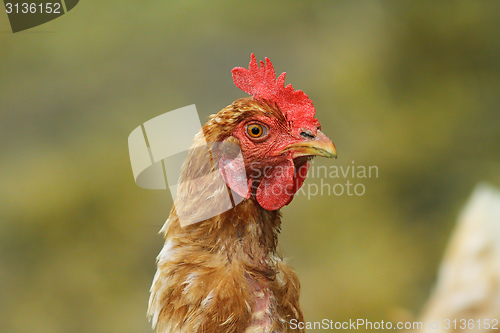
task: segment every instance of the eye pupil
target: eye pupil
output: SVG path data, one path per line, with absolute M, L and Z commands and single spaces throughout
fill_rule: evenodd
M 252 124 L 247 127 L 247 132 L 249 136 L 253 138 L 257 138 L 261 137 L 264 133 L 264 130 L 262 126 L 258 124 Z

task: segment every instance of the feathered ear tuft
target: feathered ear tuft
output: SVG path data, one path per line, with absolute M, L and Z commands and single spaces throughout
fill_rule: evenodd
M 320 126 L 314 117 L 315 113 L 315 109 L 312 102 L 305 93 L 300 90 L 294 90 L 291 84 L 284 86 L 286 73 L 282 73 L 276 80 L 276 74 L 273 66 L 270 60 L 266 57 L 264 62 L 260 60 L 260 69 L 258 65 L 254 54 L 252 52 L 249 69 L 239 67 L 233 68 L 232 73 L 233 79 L 236 86 L 256 99 L 265 102 L 277 105 L 284 115 L 287 120 L 296 123 L 315 123 L 314 126 Z

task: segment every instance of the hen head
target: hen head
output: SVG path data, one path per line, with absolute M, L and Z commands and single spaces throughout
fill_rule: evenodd
M 291 85 L 284 86 L 285 72 L 277 78 L 272 64 L 267 57 L 265 63 L 261 61 L 260 69 L 253 53 L 248 70 L 240 67 L 232 69 L 233 78 L 236 86 L 253 96 L 237 100 L 214 116 L 204 127 L 204 132 L 209 141 L 228 142 L 236 144 L 240 147 L 245 165 L 236 165 L 231 158 L 223 153 L 219 161 L 219 169 L 227 185 L 240 196 L 246 198 L 254 196 L 262 208 L 273 211 L 289 204 L 304 182 L 309 166 L 309 160 L 315 156 L 336 157 L 336 149 L 333 143 L 321 130 L 320 122 L 314 117 L 315 111 L 313 104 L 306 94 L 299 90 L 295 90 Z

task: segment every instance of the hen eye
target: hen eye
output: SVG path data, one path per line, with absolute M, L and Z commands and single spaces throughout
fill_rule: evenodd
M 257 138 L 261 137 L 264 133 L 264 128 L 259 124 L 252 124 L 247 127 L 247 132 L 249 136 L 253 138 Z

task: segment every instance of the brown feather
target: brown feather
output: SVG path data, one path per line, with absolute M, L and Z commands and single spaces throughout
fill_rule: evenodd
M 291 330 L 289 323 L 292 318 L 303 322 L 303 316 L 299 304 L 300 285 L 297 276 L 285 262 L 277 249 L 277 239 L 282 218 L 279 211 L 267 211 L 260 206 L 253 195 L 234 208 L 219 215 L 194 224 L 181 227 L 176 210 L 193 212 L 189 218 L 195 219 L 200 203 L 197 198 L 206 198 L 200 193 L 215 193 L 229 190 L 224 183 L 216 182 L 202 188 L 186 185 L 186 180 L 217 173 L 212 172 L 217 166 L 217 155 L 210 159 L 202 158 L 203 148 L 190 150 L 182 170 L 177 197 L 169 218 L 162 229 L 166 243 L 158 258 L 158 268 L 152 286 L 148 312 L 158 332 L 212 333 L 217 332 L 302 332 L 302 330 Z M 279 121 L 285 123 L 283 115 L 273 107 L 252 98 L 239 99 L 210 118 L 193 143 L 193 147 L 201 145 L 204 136 L 208 142 L 230 142 L 240 144 L 231 134 L 235 126 L 246 118 L 259 114 L 274 117 Z

